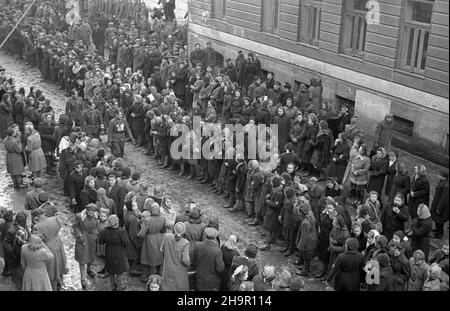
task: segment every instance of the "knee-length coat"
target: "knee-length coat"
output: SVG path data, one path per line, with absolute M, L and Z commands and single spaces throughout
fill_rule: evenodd
M 422 203 L 429 206 L 430 188 L 429 182 L 427 177 L 422 175 L 417 178 L 418 179 L 412 178 L 411 181 L 411 191 L 415 193 L 413 197 L 409 196 L 408 205 L 410 213 L 412 219 L 417 218 L 417 212 L 418 206 Z
M 388 172 L 389 162 L 389 157 L 387 156 L 383 158 L 374 157 L 372 161 L 370 172 L 369 182 L 368 183 L 367 192 L 376 191 L 380 198 L 384 184 L 386 176 Z
M 440 181 L 436 187 L 435 194 L 431 206 L 431 216 L 433 221 L 440 224 L 443 224 L 449 220 L 449 178 Z
M 189 285 L 188 270 L 190 265 L 189 248 L 190 246 L 189 241 L 183 238 L 177 239 L 174 234 L 167 233 L 164 237 L 160 249 L 164 257 L 164 261 L 162 273 L 164 291 L 189 291 Z
M 13 137 L 9 136 L 4 142 L 4 146 L 7 152 L 6 156 L 6 160 L 7 172 L 13 176 L 16 175 L 21 175 L 24 171 L 24 167 L 21 155 L 22 151 L 22 145 L 20 141 Z
M 67 261 L 65 251 L 62 243 L 58 236 L 61 226 L 57 216 L 51 217 L 47 217 L 43 216 L 46 217 L 34 226 L 33 231 L 37 232 L 41 237 L 43 241 L 51 251 L 54 257 L 52 261 L 47 265 L 48 274 L 51 281 L 55 281 L 63 282 L 63 275 L 69 272 L 67 265 Z
M 27 143 L 26 150 L 30 152 L 28 160 L 28 166 L 31 172 L 39 172 L 45 169 L 47 166 L 45 158 L 44 153 L 41 147 L 41 139 L 39 134 L 37 131 L 33 131 L 27 138 Z
M 343 180 L 344 175 L 348 162 L 350 149 L 347 144 L 343 141 L 336 144 L 331 147 L 332 153 L 330 161 L 330 164 L 327 175 L 331 177 L 336 177 L 340 180 Z
M 21 264 L 24 270 L 24 273 L 22 283 L 22 291 L 52 291 L 52 287 L 47 270 L 47 266 L 54 258 L 53 254 L 46 248 L 42 248 L 35 251 L 30 250 L 29 244 L 22 245 L 21 254 Z
M 126 254 L 126 246 L 128 242 L 124 230 L 121 228 L 114 228 L 108 227 L 99 232 L 99 244 L 105 244 L 105 271 L 110 274 L 119 275 L 129 270 Z
M 161 246 L 163 239 L 163 234 L 166 233 L 166 218 L 162 216 L 157 215 L 155 216 L 151 216 L 148 222 L 145 222 L 141 225 L 142 227 L 138 234 L 139 237 L 143 239 L 143 242 L 141 256 L 141 263 L 147 265 L 155 267 L 163 264 L 163 258 L 161 250 Z
M 96 249 L 98 237 L 98 221 L 96 217 L 84 216 L 80 213 L 76 215 L 75 222 L 73 226 L 74 233 L 76 238 L 75 249 L 75 260 L 81 264 L 85 264 L 94 263 L 97 254 Z

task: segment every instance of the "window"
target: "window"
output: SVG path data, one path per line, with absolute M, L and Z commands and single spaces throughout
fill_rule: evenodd
M 300 40 L 308 43 L 314 45 L 318 45 L 319 43 L 320 32 L 321 10 L 321 0 L 304 0 L 301 6 L 300 23 Z
M 349 110 L 349 114 L 353 116 L 354 115 L 355 105 L 355 101 L 336 95 L 336 104 L 335 108 L 336 108 L 340 109 L 343 105 L 347 106 Z
M 398 63 L 400 68 L 423 75 L 425 68 L 430 31 L 431 18 L 433 7 L 433 0 L 406 0 L 405 5 L 405 9 L 402 24 L 402 32 L 401 45 Z
M 414 122 L 395 115 L 394 114 L 393 122 L 394 120 L 394 125 L 393 129 L 396 133 L 410 137 L 414 136 L 413 135 L 414 126 Z
M 362 56 L 365 49 L 367 24 L 366 21 L 367 12 L 366 5 L 367 0 L 345 0 L 343 8 L 343 23 L 341 39 L 341 48 L 342 52 L 356 56 Z
M 280 0 L 263 0 L 262 3 L 262 29 L 264 32 L 273 33 L 277 33 L 279 28 L 279 8 Z
M 213 0 L 213 6 L 212 4 L 213 13 L 213 17 L 216 18 L 225 18 L 226 16 L 226 0 Z

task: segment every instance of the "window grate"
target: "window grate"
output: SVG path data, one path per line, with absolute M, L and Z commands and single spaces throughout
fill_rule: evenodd
M 397 133 L 411 137 L 413 136 L 414 126 L 414 122 L 404 118 L 397 116 L 394 115 L 393 122 L 394 120 L 394 125 L 393 130 Z

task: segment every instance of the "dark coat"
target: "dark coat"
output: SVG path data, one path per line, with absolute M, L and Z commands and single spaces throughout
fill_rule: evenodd
M 310 127 L 308 126 L 305 131 L 304 135 L 301 138 L 302 142 L 304 139 L 303 152 L 301 156 L 304 163 L 309 163 L 311 162 L 311 158 L 314 150 L 314 147 L 312 143 L 316 137 L 319 130 L 319 128 L 317 124 Z
M 243 265 L 248 267 L 248 281 L 250 281 L 259 273 L 259 269 L 257 264 L 254 260 L 249 258 L 245 256 L 237 256 L 233 259 L 230 271 L 231 275 L 239 266 Z
M 388 173 L 389 161 L 389 157 L 385 156 L 384 158 L 380 158 L 374 157 L 371 164 L 371 168 L 369 172 L 369 180 L 367 188 L 367 192 L 376 191 L 379 197 L 381 197 L 381 193 L 384 185 L 385 177 Z
M 41 137 L 41 147 L 44 153 L 50 152 L 54 151 L 56 147 L 56 143 L 54 137 L 54 131 L 55 125 L 53 122 L 49 124 L 45 123 L 46 122 L 41 122 L 39 125 L 38 130 Z
M 365 265 L 364 256 L 358 252 L 351 251 L 347 251 L 338 255 L 328 278 L 328 280 L 334 279 L 334 289 L 337 291 L 360 291 L 360 285 L 364 280 L 365 273 L 363 269 Z
M 401 193 L 403 196 L 404 202 L 407 202 L 407 198 L 410 191 L 410 188 L 411 180 L 408 174 L 406 173 L 401 174 L 400 172 L 393 178 L 391 189 L 386 188 L 386 190 L 390 190 L 389 197 L 389 202 L 392 202 L 394 198 L 397 193 Z
M 123 215 L 123 210 L 125 195 L 125 191 L 124 187 L 120 187 L 117 183 L 110 189 L 111 188 L 106 189 L 108 198 L 113 199 L 116 207 L 117 212 L 117 216 L 122 217 Z
M 404 225 L 409 219 L 409 214 L 408 207 L 404 205 L 400 207 L 398 207 L 400 211 L 398 214 L 392 211 L 393 205 L 390 203 L 381 211 L 380 220 L 382 224 L 383 231 L 383 235 L 387 237 L 390 241 L 392 238 L 394 233 L 399 230 L 404 231 Z
M 423 251 L 425 255 L 426 260 L 428 259 L 430 248 L 430 235 L 432 228 L 432 221 L 430 217 L 426 219 L 415 219 L 412 224 L 411 229 L 413 234 L 411 238 L 412 240 L 411 248 L 412 246 L 412 252 L 413 252 L 419 249 Z
M 13 176 L 17 175 L 21 175 L 24 171 L 24 166 L 21 154 L 23 150 L 21 142 L 17 139 L 13 137 L 9 136 L 5 139 L 4 144 L 5 150 L 7 151 L 6 158 L 6 162 L 7 172 Z
M 392 189 L 394 179 L 397 173 L 397 159 L 393 164 L 389 166 L 389 160 L 388 163 L 387 176 L 385 190 L 385 194 L 388 198 Z
M 418 206 L 422 203 L 429 206 L 430 189 L 430 185 L 427 176 L 420 176 L 418 179 L 412 178 L 411 183 L 411 189 L 414 193 L 414 197 L 409 197 L 408 205 L 410 209 L 410 214 L 412 219 L 418 218 L 417 213 Z
M 291 121 L 284 113 L 283 116 L 278 116 L 280 115 L 275 116 L 274 119 L 273 124 L 276 124 L 278 127 L 278 144 L 279 152 L 285 152 L 285 151 L 284 147 L 286 143 L 290 141 L 291 123 Z
M 105 271 L 109 273 L 109 274 L 118 275 L 128 271 L 128 264 L 126 256 L 126 252 L 127 240 L 124 230 L 120 228 L 115 229 L 108 227 L 100 231 L 99 238 L 99 244 L 106 244 L 105 251 Z
M 348 163 L 350 149 L 345 141 L 337 143 L 339 144 L 331 146 L 332 153 L 330 161 L 330 164 L 327 175 L 331 177 L 336 177 L 340 180 L 342 180 Z
M 433 221 L 440 224 L 443 224 L 449 220 L 449 178 L 440 181 L 436 187 L 435 194 L 431 206 L 431 216 Z
M 304 121 L 300 122 L 299 123 L 296 119 L 292 124 L 290 135 L 291 140 L 294 146 L 294 152 L 298 154 L 300 156 L 303 150 L 303 146 L 305 142 L 305 140 L 301 140 L 302 135 L 304 135 L 307 126 L 305 122 Z M 296 142 L 293 142 L 295 138 Z
M 197 290 L 202 291 L 218 291 L 220 288 L 222 276 L 225 268 L 222 256 L 222 253 L 215 240 L 206 240 L 206 241 L 197 243 L 194 248 L 193 256 L 191 262 L 196 271 L 197 285 Z
M 222 288 L 223 290 L 227 289 L 231 267 L 234 257 L 239 256 L 240 256 L 239 252 L 237 250 L 226 248 L 224 244 L 221 247 L 222 257 L 224 264 L 225 268 L 224 270 L 222 284 Z
M 393 291 L 405 291 L 410 274 L 410 265 L 408 260 L 402 252 L 398 257 L 390 256 L 391 260 L 391 264 L 393 273 Z
M 84 183 L 85 179 L 88 175 L 88 173 L 87 169 L 83 169 L 83 170 L 80 175 L 78 173 L 74 171 L 70 173 L 68 181 L 68 185 L 70 197 L 71 200 L 75 198 L 76 199 L 79 211 L 78 212 L 82 211 L 81 206 L 81 200 L 80 195 L 84 187 Z
M 236 169 L 236 186 L 235 191 L 236 199 L 240 200 L 244 200 L 245 189 L 247 176 L 247 170 L 246 166 L 244 162 L 241 162 L 237 164 Z
M 88 204 L 97 202 L 97 194 L 96 190 L 85 186 L 83 190 L 80 193 L 80 199 L 81 209 L 84 210 Z
M 278 217 L 283 206 L 283 190 L 282 186 L 274 188 L 271 192 L 270 197 L 266 202 L 266 210 L 263 227 L 268 231 L 272 232 L 276 232 L 280 228 L 280 224 L 278 220 Z
M 317 137 L 313 140 L 314 150 L 313 155 L 311 160 L 311 164 L 318 168 L 325 168 L 328 166 L 330 159 L 330 152 L 333 140 L 332 131 L 328 129 L 327 130 L 319 133 Z

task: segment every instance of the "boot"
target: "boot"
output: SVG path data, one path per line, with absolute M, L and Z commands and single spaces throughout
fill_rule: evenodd
M 165 156 L 164 158 L 164 162 L 162 163 L 164 163 L 162 167 L 164 169 L 169 167 L 169 160 L 168 156 Z
M 190 180 L 191 180 L 195 178 L 195 171 L 191 165 L 190 169 L 190 173 L 188 177 L 186 178 Z
M 179 173 L 178 176 L 179 177 L 183 177 L 185 173 L 184 164 L 181 164 L 181 168 Z
M 238 202 L 236 202 L 233 208 L 232 208 L 228 210 L 230 213 L 234 213 L 238 212 L 242 210 L 242 208 L 240 207 Z
M 248 225 L 252 226 L 256 226 L 259 225 L 259 222 L 257 218 L 254 219 L 254 220 L 248 223 Z

